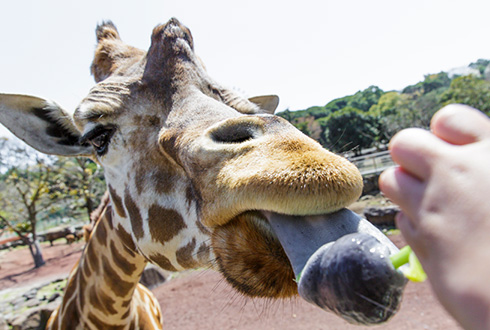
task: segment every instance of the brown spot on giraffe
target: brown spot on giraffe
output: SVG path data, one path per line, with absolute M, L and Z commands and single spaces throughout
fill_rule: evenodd
M 98 293 L 99 299 L 101 303 L 104 307 L 102 308 L 104 309 L 110 314 L 116 314 L 120 311 L 115 307 L 116 301 L 106 293 L 102 290 L 99 290 Z M 129 314 L 129 309 L 128 312 Z
M 101 245 L 105 246 L 107 244 L 106 240 L 107 236 L 107 232 L 106 223 L 104 222 L 100 222 L 98 228 L 98 235 L 96 235 L 96 237 Z
M 137 239 L 141 239 L 144 235 L 143 226 L 143 221 L 140 212 L 140 210 L 132 198 L 130 194 L 128 189 L 126 189 L 125 192 L 124 202 L 129 214 L 133 231 Z
M 195 202 L 199 199 L 192 185 L 188 185 L 186 189 L 186 199 L 189 207 Z
M 211 251 L 211 247 L 207 244 L 206 243 L 202 243 L 199 247 L 199 248 L 196 255 L 198 260 L 201 262 L 199 263 L 205 264 L 209 262 L 210 258 Z
M 78 296 L 80 306 L 86 306 L 86 302 L 87 284 L 87 279 L 89 279 L 95 277 L 98 279 L 98 274 L 97 276 L 94 272 L 91 277 L 85 277 L 82 275 L 76 273 L 72 276 L 75 280 L 72 285 L 72 286 L 76 288 Z M 64 296 L 63 301 L 65 301 L 65 297 Z M 63 303 L 62 301 L 62 305 L 63 307 Z
M 177 262 L 183 267 L 189 269 L 199 266 L 199 264 L 195 258 L 194 252 L 196 245 L 197 244 L 195 239 L 194 239 L 186 245 L 177 250 L 176 254 Z
M 82 266 L 81 264 L 81 271 L 84 277 L 90 277 L 92 274 L 92 270 L 91 270 L 89 265 L 88 262 L 84 262 Z
M 135 257 L 136 247 L 130 233 L 129 233 L 123 228 L 121 224 L 118 224 L 118 226 L 116 230 L 117 234 L 120 238 L 126 251 L 131 257 Z
M 133 297 L 130 297 L 126 300 L 122 300 L 121 305 L 121 307 L 127 307 L 131 304 L 132 300 Z
M 77 327 L 79 323 L 80 316 L 77 307 L 77 301 L 75 300 L 71 300 L 65 307 L 62 311 L 62 316 L 61 321 L 59 325 L 60 329 L 73 329 Z
M 163 269 L 170 271 L 177 271 L 177 269 L 175 268 L 167 257 L 161 254 L 154 254 L 149 256 L 149 259 L 154 263 Z
M 131 311 L 132 310 L 128 309 L 127 310 L 123 315 L 122 313 L 121 319 L 125 319 L 128 318 L 129 314 L 130 316 Z
M 174 188 L 174 182 L 176 181 L 176 177 L 171 174 L 161 175 L 162 171 L 161 169 L 152 167 L 150 168 L 146 168 L 139 166 L 135 169 L 137 180 L 135 180 L 135 184 L 139 195 L 148 189 L 153 190 L 162 195 L 167 194 Z
M 75 294 L 77 293 L 76 288 L 76 286 L 69 284 L 73 284 L 76 281 L 75 278 L 70 278 L 66 286 L 66 291 L 65 289 L 64 295 L 68 300 L 72 299 Z
M 149 223 L 149 227 L 152 239 L 163 244 L 169 241 L 178 234 L 181 230 L 186 228 L 187 226 L 182 217 L 179 213 L 174 210 L 165 208 L 158 205 L 153 205 L 149 207 L 148 215 Z
M 99 260 L 97 256 L 98 251 L 95 250 L 95 245 L 87 245 L 86 250 L 87 257 L 85 260 L 85 264 L 90 267 L 90 270 L 95 273 L 100 274 L 100 264 Z
M 115 296 L 122 297 L 126 297 L 134 287 L 133 283 L 123 280 L 119 274 L 111 265 L 106 255 L 101 257 L 102 262 L 102 266 L 104 273 L 104 279 L 107 285 L 113 289 Z
M 126 218 L 126 213 L 123 206 L 121 197 L 117 194 L 111 185 L 109 183 L 108 187 L 110 194 L 116 213 L 121 217 Z
M 112 254 L 113 260 L 117 268 L 121 269 L 125 274 L 129 276 L 133 275 L 137 268 L 132 264 L 130 260 L 126 259 L 121 253 L 119 253 L 113 241 L 111 241 L 110 244 L 110 250 Z
M 93 285 L 88 288 L 88 299 L 89 303 L 93 305 L 97 310 L 102 311 L 106 311 L 110 314 L 115 314 L 118 312 L 114 307 L 115 301 L 104 293 L 102 289 L 94 285 Z
M 126 326 L 125 324 L 118 325 L 110 324 L 99 319 L 94 313 L 90 312 L 88 315 L 88 319 L 90 323 L 94 325 L 95 329 L 114 330 L 124 330 Z
M 200 232 L 206 235 L 210 235 L 211 233 L 211 231 L 200 222 L 199 221 L 195 221 L 197 222 L 195 223 L 197 228 L 198 228 Z

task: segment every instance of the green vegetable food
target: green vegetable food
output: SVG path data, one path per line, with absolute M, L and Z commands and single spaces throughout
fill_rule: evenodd
M 401 249 L 398 253 L 390 256 L 390 260 L 395 268 L 400 270 L 406 278 L 414 282 L 422 282 L 426 280 L 427 276 L 415 254 L 408 245 Z M 410 266 L 400 268 L 400 267 L 408 263 Z

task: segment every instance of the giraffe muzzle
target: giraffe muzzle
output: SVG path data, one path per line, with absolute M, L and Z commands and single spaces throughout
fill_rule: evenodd
M 268 212 L 264 213 L 286 253 L 298 280 L 298 291 L 301 297 L 325 310 L 332 311 L 352 323 L 363 324 L 378 324 L 386 321 L 396 313 L 399 307 L 406 280 L 402 274 L 394 269 L 388 257 L 398 251 L 395 245 L 373 225 L 350 210 L 343 209 L 332 214 L 305 217 L 289 216 Z

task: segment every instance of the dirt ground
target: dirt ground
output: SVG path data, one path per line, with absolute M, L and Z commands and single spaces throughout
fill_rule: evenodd
M 363 327 L 350 325 L 335 315 L 323 311 L 299 298 L 283 301 L 275 301 L 244 298 L 233 291 L 216 272 L 208 270 L 192 271 L 182 274 L 153 290 L 161 304 L 164 316 L 164 329 L 190 330 L 201 329 L 247 330 L 332 329 L 402 329 L 460 329 L 439 304 L 432 293 L 428 283 L 417 284 L 409 283 L 405 291 L 401 308 L 397 315 L 386 324 L 372 327 Z M 59 240 L 53 247 L 43 244 L 43 252 L 47 265 L 39 269 L 32 269 L 32 261 L 28 249 L 22 249 L 9 252 L 0 252 L 0 290 L 13 287 L 21 287 L 36 283 L 44 282 L 67 275 L 79 257 L 84 244 L 78 243 L 70 246 Z M 397 245 L 404 245 L 402 238 L 397 235 L 392 238 Z

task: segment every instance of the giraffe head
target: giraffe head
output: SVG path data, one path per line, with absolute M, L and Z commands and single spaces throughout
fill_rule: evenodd
M 292 266 L 269 221 L 282 215 L 295 216 L 295 231 L 301 231 L 302 217 L 335 213 L 355 201 L 361 194 L 362 178 L 356 167 L 343 158 L 326 150 L 282 119 L 272 115 L 278 102 L 277 96 L 268 96 L 244 99 L 211 79 L 194 51 L 194 44 L 190 31 L 175 19 L 153 29 L 150 49 L 146 52 L 124 44 L 115 26 L 109 22 L 98 26 L 96 33 L 98 43 L 91 69 L 97 83 L 78 107 L 72 117 L 53 102 L 31 96 L 17 95 L 0 95 L 0 121 L 19 137 L 41 152 L 62 155 L 84 155 L 92 158 L 103 166 L 114 212 L 115 228 L 150 261 L 165 269 L 174 271 L 206 265 L 215 266 L 234 287 L 246 295 L 277 298 L 290 296 L 297 293 Z M 300 249 L 307 242 L 295 242 Z

